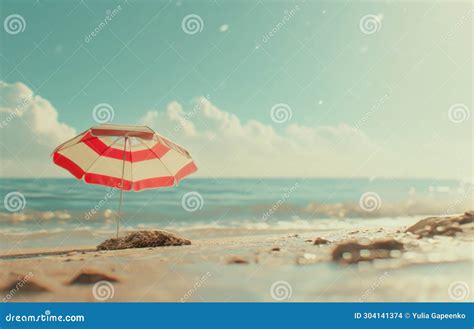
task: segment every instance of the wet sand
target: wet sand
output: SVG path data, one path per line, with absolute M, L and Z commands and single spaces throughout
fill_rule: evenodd
M 401 226 L 375 227 L 368 222 L 346 229 L 266 231 L 258 230 L 197 230 L 177 233 L 192 240 L 192 245 L 104 251 L 95 251 L 93 246 L 76 248 L 72 247 L 20 250 L 3 254 L 0 259 L 0 283 L 4 290 L 2 294 L 5 301 L 195 301 L 473 301 L 473 249 L 474 235 L 471 229 L 452 236 L 419 237 L 403 231 L 416 221 Z M 333 260 L 333 249 L 345 241 L 365 242 L 394 239 L 403 244 L 403 251 L 389 250 L 389 258 L 347 263 Z M 313 245 L 314 238 L 324 238 L 330 242 Z

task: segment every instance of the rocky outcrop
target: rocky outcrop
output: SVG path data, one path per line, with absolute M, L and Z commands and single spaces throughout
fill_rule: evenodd
M 369 261 L 377 259 L 382 259 L 391 258 L 400 253 L 404 248 L 403 243 L 393 239 L 385 239 L 387 240 L 382 240 L 367 242 L 368 243 L 353 241 L 340 242 L 332 251 L 332 256 L 333 260 L 342 263 L 352 264 L 353 263 L 357 263 L 361 261 Z
M 458 233 L 463 232 L 468 230 L 472 230 L 473 226 L 474 218 L 474 211 L 471 211 L 459 216 L 435 217 L 431 217 L 423 219 L 406 229 L 405 233 L 411 233 L 416 235 L 420 238 L 427 237 L 431 237 L 436 235 L 453 236 Z
M 132 232 L 123 237 L 109 239 L 97 246 L 97 250 L 112 250 L 134 248 L 161 247 L 164 246 L 173 246 L 190 245 L 191 241 L 180 237 L 169 232 L 156 230 L 154 231 L 142 231 Z

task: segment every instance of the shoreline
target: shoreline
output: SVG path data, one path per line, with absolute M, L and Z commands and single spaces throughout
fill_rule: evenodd
M 102 301 L 176 301 L 246 301 L 277 301 L 272 296 L 272 285 L 281 282 L 287 283 L 292 291 L 288 301 L 395 301 L 457 301 L 450 297 L 449 290 L 452 283 L 463 282 L 473 287 L 472 268 L 474 257 L 472 253 L 474 238 L 471 222 L 462 226 L 468 228 L 451 236 L 436 236 L 422 238 L 406 231 L 408 226 L 388 227 L 362 227 L 357 229 L 315 231 L 291 230 L 263 235 L 251 234 L 231 236 L 192 238 L 192 245 L 99 251 L 88 248 L 48 248 L 23 250 L 0 256 L 0 281 L 8 284 L 3 289 L 3 295 L 27 274 L 31 273 L 29 280 L 9 301 L 101 301 L 94 292 L 96 285 L 103 281 L 110 282 L 114 295 Z M 348 253 L 354 255 L 354 249 L 362 259 L 346 258 Z M 337 259 L 336 248 L 343 248 L 343 257 Z M 461 301 L 474 301 L 471 294 Z M 71 283 L 78 279 L 81 283 Z

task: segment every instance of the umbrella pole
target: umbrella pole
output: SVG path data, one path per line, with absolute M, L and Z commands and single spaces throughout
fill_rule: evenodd
M 126 155 L 126 146 L 128 138 L 129 137 L 125 137 L 124 144 L 123 159 L 122 168 L 122 172 L 120 190 L 120 197 L 118 213 L 117 221 L 116 238 L 118 238 L 120 222 L 121 212 L 122 203 L 123 195 L 123 189 L 124 175 L 124 171 Z

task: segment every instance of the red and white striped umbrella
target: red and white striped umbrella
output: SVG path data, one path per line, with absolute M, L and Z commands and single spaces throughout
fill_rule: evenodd
M 58 146 L 52 153 L 54 163 L 67 170 L 78 179 L 83 179 L 86 183 L 103 185 L 117 188 L 121 190 L 119 210 L 119 216 L 117 220 L 117 237 L 119 224 L 122 199 L 122 191 L 139 191 L 145 189 L 165 187 L 177 185 L 180 180 L 195 172 L 197 168 L 188 151 L 153 131 L 150 127 L 142 126 L 130 126 L 103 124 L 89 129 L 75 137 Z

